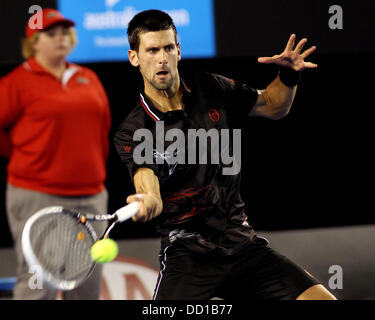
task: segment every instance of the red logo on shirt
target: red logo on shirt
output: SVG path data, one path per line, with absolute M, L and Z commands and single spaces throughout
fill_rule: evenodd
M 216 122 L 220 120 L 220 116 L 219 112 L 215 109 L 209 109 L 208 112 L 209 118 L 210 116 L 211 121 Z
M 123 146 L 123 149 L 127 152 L 129 153 L 131 150 L 132 146 L 130 145 L 126 145 L 128 146 Z

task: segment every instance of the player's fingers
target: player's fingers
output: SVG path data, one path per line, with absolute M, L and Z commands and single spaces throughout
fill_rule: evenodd
M 318 66 L 319 65 L 310 62 L 306 62 L 305 65 L 306 68 L 317 68 Z
M 144 212 L 145 212 L 143 201 L 145 197 L 145 194 L 134 194 L 127 197 L 126 202 L 129 204 L 133 202 L 138 201 L 139 203 L 139 209 L 137 214 L 132 217 L 133 222 L 134 221 L 137 221 L 142 218 L 145 214 Z
M 300 53 L 307 41 L 307 39 L 305 38 L 301 40 L 300 40 L 297 45 L 294 51 L 298 54 Z
M 131 195 L 127 197 L 126 201 L 128 204 L 135 201 L 140 201 L 144 200 L 145 194 L 134 194 L 132 195 Z
M 296 35 L 294 34 L 292 34 L 289 39 L 285 49 L 285 51 L 292 51 L 295 43 Z
M 145 206 L 143 202 L 139 202 L 139 209 L 137 214 L 132 217 L 132 220 L 135 221 L 143 221 L 145 220 L 146 212 Z
M 272 62 L 272 58 L 270 57 L 259 57 L 258 60 L 259 63 L 270 63 Z
M 267 64 L 274 63 L 280 55 L 275 55 L 272 57 L 259 57 L 258 60 L 259 63 L 263 63 Z
M 303 52 L 301 55 L 303 58 L 304 59 L 314 52 L 316 50 L 316 46 L 313 46 Z

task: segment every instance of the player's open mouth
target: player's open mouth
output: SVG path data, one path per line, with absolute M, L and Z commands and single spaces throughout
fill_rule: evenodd
M 157 73 L 158 78 L 161 79 L 165 79 L 169 73 L 168 71 L 161 71 Z

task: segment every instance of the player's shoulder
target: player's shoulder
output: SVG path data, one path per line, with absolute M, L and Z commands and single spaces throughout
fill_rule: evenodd
M 224 92 L 228 89 L 233 87 L 235 82 L 225 76 L 218 74 L 205 71 L 201 71 L 203 72 L 196 73 L 195 76 L 195 83 L 203 92 L 217 94 Z
M 125 119 L 123 123 L 124 125 L 130 122 L 143 123 L 144 123 L 145 117 L 144 111 L 142 107 L 141 106 L 141 102 L 139 101 L 134 102 L 133 100 L 133 106 L 128 114 Z
M 146 126 L 146 118 L 140 102 L 134 101 L 136 102 L 133 101 L 132 105 L 134 106 L 130 108 L 130 109 L 129 113 L 124 117 L 124 119 L 119 126 L 117 130 L 117 134 L 133 132 L 140 128 L 145 128 Z

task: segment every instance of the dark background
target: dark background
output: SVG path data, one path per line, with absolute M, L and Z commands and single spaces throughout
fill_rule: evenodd
M 291 33 L 296 33 L 298 38 L 307 37 L 308 45 L 316 45 L 318 49 L 309 59 L 319 65 L 318 69 L 305 71 L 290 114 L 279 122 L 253 118 L 248 119 L 248 130 L 242 132 L 242 152 L 243 198 L 246 203 L 250 222 L 256 230 L 279 230 L 367 224 L 375 223 L 371 201 L 373 193 L 373 142 L 372 135 L 373 85 L 375 46 L 373 39 L 375 3 L 371 1 L 302 1 L 292 0 L 222 1 L 216 0 L 215 8 L 217 57 L 212 59 L 197 59 L 181 60 L 180 72 L 204 69 L 246 82 L 251 86 L 261 89 L 273 80 L 277 73 L 275 66 L 257 64 L 257 57 L 265 55 L 269 56 L 282 52 Z M 108 164 L 107 187 L 110 195 L 109 208 L 111 212 L 125 204 L 126 195 L 133 192 L 128 174 L 121 164 L 112 144 L 114 131 L 131 109 L 141 78 L 128 62 L 85 64 L 99 74 L 110 100 L 113 122 L 110 138 L 111 148 Z M 1 0 L 0 5 L 0 30 L 2 42 L 0 53 L 0 76 L 5 75 L 22 61 L 20 53 L 20 42 L 28 15 L 29 6 L 36 4 L 46 7 L 55 7 L 57 1 L 21 1 Z M 0 159 L 0 246 L 12 245 L 6 218 L 4 199 L 7 159 Z M 153 222 L 145 224 L 127 222 L 113 231 L 113 238 L 155 237 Z M 343 30 L 331 30 L 328 25 L 329 16 L 328 10 L 331 5 L 342 5 L 344 21 Z

